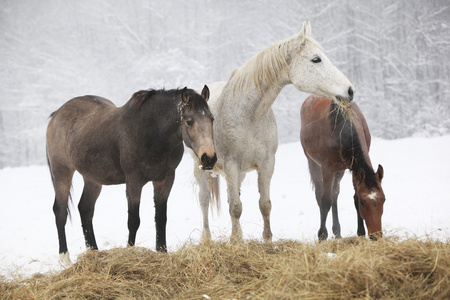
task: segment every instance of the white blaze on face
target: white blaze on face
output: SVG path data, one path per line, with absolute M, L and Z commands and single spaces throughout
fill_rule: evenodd
M 376 191 L 372 191 L 368 196 L 369 199 L 374 200 L 376 199 L 377 195 Z

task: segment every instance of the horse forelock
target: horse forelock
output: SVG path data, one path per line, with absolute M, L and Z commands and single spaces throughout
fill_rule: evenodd
M 191 110 L 204 111 L 210 113 L 209 107 L 206 100 L 200 95 L 195 91 L 191 89 L 187 90 L 189 98 L 189 99 L 188 103 L 185 103 L 181 100 L 178 105 L 178 106 L 181 110 L 181 115 L 182 113 L 183 115 L 186 110 Z M 180 96 L 181 94 L 181 90 L 179 90 L 180 92 Z
M 208 105 L 206 100 L 194 90 L 189 90 L 190 96 L 191 101 L 189 102 L 190 104 L 190 108 L 193 109 L 204 109 L 202 110 L 208 109 Z
M 356 172 L 362 169 L 365 175 L 364 182 L 368 188 L 374 187 L 379 188 L 379 183 L 377 180 L 376 175 L 372 167 L 368 163 L 365 158 L 364 152 L 361 143 L 361 138 L 353 125 L 351 116 L 333 101 L 331 107 L 330 117 L 332 130 L 332 134 L 339 140 L 340 144 L 341 156 L 349 163 L 351 172 Z

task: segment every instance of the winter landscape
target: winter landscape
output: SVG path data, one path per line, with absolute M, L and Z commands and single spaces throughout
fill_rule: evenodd
M 233 70 L 265 47 L 298 32 L 304 20 L 311 20 L 313 36 L 324 48 L 329 58 L 357 87 L 355 99 L 366 116 L 373 136 L 370 155 L 374 166 L 381 164 L 385 171 L 383 186 L 387 198 L 383 218 L 384 235 L 448 241 L 450 234 L 450 194 L 446 188 L 449 184 L 450 112 L 450 4 L 445 1 L 380 1 L 372 3 L 356 1 L 287 1 L 228 1 L 224 2 L 200 1 L 187 2 L 169 1 L 162 3 L 135 0 L 125 4 L 112 5 L 108 1 L 63 3 L 56 1 L 5 1 L 0 8 L 0 54 L 3 60 L 0 75 L 0 221 L 0 275 L 9 278 L 25 278 L 34 274 L 59 271 L 57 234 L 52 209 L 54 195 L 45 158 L 45 133 L 49 114 L 69 99 L 78 95 L 93 94 L 104 96 L 121 105 L 137 90 L 150 88 L 199 87 L 206 83 L 227 79 Z M 285 89 L 274 104 L 280 141 L 271 191 L 273 240 L 316 241 L 319 224 L 319 210 L 312 191 L 306 161 L 299 140 L 299 109 L 307 95 L 290 86 Z M 202 226 L 191 157 L 186 153 L 177 171 L 175 183 L 169 199 L 167 232 L 169 253 L 189 241 L 200 242 Z M 125 187 L 121 186 L 105 186 L 97 203 L 94 224 L 98 244 L 101 250 L 125 246 L 127 238 Z M 255 173 L 249 173 L 242 186 L 243 213 L 241 220 L 245 239 L 262 239 L 262 218 L 258 208 L 258 195 Z M 72 262 L 85 250 L 77 206 L 82 189 L 82 179 L 77 173 L 74 179 L 72 217 L 66 227 Z M 356 235 L 356 215 L 350 174 L 346 173 L 342 182 L 339 204 L 342 232 L 345 237 Z M 151 184 L 144 188 L 141 207 L 141 225 L 137 237 L 137 246 L 155 248 L 154 214 Z M 222 211 L 210 217 L 214 240 L 229 237 L 231 229 L 225 194 L 225 185 L 222 177 Z
M 384 207 L 383 226 L 386 235 L 397 235 L 403 237 L 435 238 L 447 241 L 450 235 L 450 198 L 446 188 L 450 182 L 447 173 L 450 166 L 450 158 L 447 154 L 450 141 L 449 136 L 433 138 L 410 138 L 392 141 L 373 139 L 371 157 L 374 164 L 382 164 L 385 170 L 383 185 L 387 200 Z M 0 246 L 0 274 L 7 277 L 28 276 L 38 272 L 56 271 L 61 269 L 58 260 L 58 242 L 52 209 L 54 195 L 47 166 L 30 166 L 32 167 L 6 168 L 0 171 L 2 209 L 0 213 L 0 227 L 3 241 Z M 316 240 L 320 222 L 319 211 L 310 183 L 306 160 L 299 142 L 281 145 L 277 153 L 277 162 L 272 182 L 272 228 L 274 240 L 287 239 L 312 242 Z M 201 214 L 192 173 L 193 165 L 192 158 L 186 153 L 177 171 L 175 183 L 168 204 L 168 223 L 167 230 L 169 251 L 175 251 L 187 241 L 199 242 L 201 237 Z M 98 245 L 103 250 L 118 247 L 125 247 L 128 235 L 127 225 L 127 208 L 124 185 L 104 187 L 97 203 L 94 224 Z M 258 206 L 258 195 L 255 172 L 247 174 L 241 191 L 243 206 L 241 222 L 245 239 L 262 239 L 262 219 Z M 148 184 L 144 189 L 141 206 L 141 226 L 137 235 L 137 246 L 155 249 L 155 230 L 152 185 Z M 342 180 L 339 204 L 342 233 L 343 237 L 356 236 L 356 214 L 353 202 L 353 189 L 350 176 L 348 172 Z M 210 216 L 213 239 L 230 237 L 231 224 L 226 201 L 226 187 L 221 177 L 222 207 L 219 215 Z M 66 225 L 68 245 L 72 261 L 85 250 L 78 210 L 72 207 L 72 221 Z M 82 179 L 79 175 L 74 178 L 73 198 L 76 205 L 82 190 Z M 328 219 L 328 227 L 331 231 L 331 214 Z

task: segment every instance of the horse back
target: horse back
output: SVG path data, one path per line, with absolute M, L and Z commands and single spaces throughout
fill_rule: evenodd
M 124 176 L 120 169 L 119 154 L 117 137 L 117 122 L 120 116 L 118 114 L 119 110 L 110 100 L 96 96 L 82 96 L 70 100 L 60 107 L 52 116 L 47 129 L 47 153 L 51 168 L 64 168 L 76 170 L 88 176 L 91 174 L 93 178 L 97 176 L 102 183 L 122 181 Z M 92 174 L 99 165 L 106 166 L 109 172 L 104 172 L 104 174 L 110 174 L 108 179 L 101 179 L 102 175 Z
M 361 111 L 355 102 L 350 103 L 350 109 L 340 108 L 330 99 L 313 95 L 306 99 L 301 108 L 301 142 L 306 155 L 311 159 L 321 166 L 325 164 L 337 170 L 348 169 L 348 163 L 343 153 L 346 149 L 351 149 L 355 141 L 359 141 L 364 152 L 368 153 L 371 138 L 366 121 Z

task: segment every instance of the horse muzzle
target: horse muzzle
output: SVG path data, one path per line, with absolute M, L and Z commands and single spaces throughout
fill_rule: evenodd
M 383 236 L 382 231 L 377 231 L 379 232 L 375 232 L 370 234 L 369 235 L 370 240 L 375 241 L 376 241 L 382 238 Z
M 354 96 L 354 92 L 355 92 L 353 87 L 351 85 L 346 92 L 345 95 L 336 95 L 335 98 L 340 102 L 343 104 L 349 104 L 353 102 Z
M 217 161 L 217 156 L 215 152 L 214 155 L 212 157 L 207 155 L 205 152 L 201 157 L 201 161 L 203 169 L 206 170 L 211 170 L 213 169 L 215 164 Z

